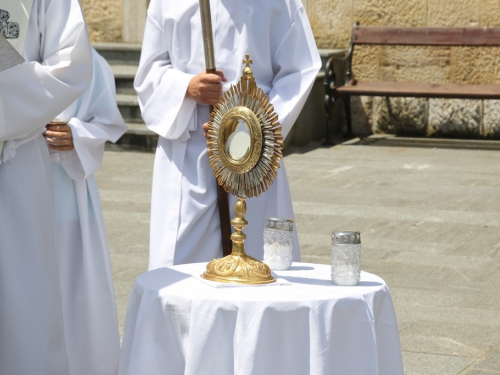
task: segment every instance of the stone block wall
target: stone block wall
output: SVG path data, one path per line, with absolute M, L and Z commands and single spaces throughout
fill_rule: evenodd
M 500 27 L 500 1 L 495 0 L 308 0 L 307 9 L 312 28 L 319 48 L 348 48 L 353 24 L 356 20 L 363 25 L 386 26 L 457 27 Z M 465 100 L 365 97 L 352 97 L 354 131 L 358 133 L 391 133 L 396 134 L 450 136 L 473 138 L 500 138 L 500 102 L 489 100 L 481 101 Z M 356 48 L 352 71 L 358 80 L 416 81 L 438 83 L 500 83 L 500 48 L 451 47 L 362 46 Z
M 113 42 L 142 43 L 143 39 L 147 15 L 147 9 L 151 0 L 80 0 L 87 23 L 90 38 L 92 42 Z
M 118 42 L 123 41 L 123 0 L 80 0 L 84 12 L 88 27 L 90 37 L 93 42 Z

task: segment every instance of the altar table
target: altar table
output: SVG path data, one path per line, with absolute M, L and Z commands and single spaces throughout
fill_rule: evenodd
M 120 365 L 120 375 L 272 375 L 403 375 L 403 368 L 397 323 L 390 293 L 384 281 L 376 275 L 362 272 L 360 286 L 346 287 L 331 285 L 330 266 L 295 262 L 290 271 L 276 271 L 277 276 L 289 281 L 292 285 L 258 286 L 245 286 L 214 288 L 191 276 L 203 273 L 206 263 L 182 265 L 150 271 L 138 277 L 132 291 L 127 312 Z

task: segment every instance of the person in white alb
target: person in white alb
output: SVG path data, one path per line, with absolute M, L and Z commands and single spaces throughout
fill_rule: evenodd
M 0 142 L 5 141 L 0 167 L 0 375 L 70 375 L 65 340 L 60 283 L 59 257 L 55 232 L 55 218 L 50 161 L 47 146 L 42 134 L 47 124 L 82 94 L 90 85 L 92 74 L 92 59 L 89 41 L 80 5 L 78 0 L 33 0 L 22 55 L 27 61 L 0 73 Z M 11 2 L 18 4 L 22 0 L 1 0 L 0 8 L 6 8 Z
M 321 63 L 307 16 L 300 0 L 257 0 L 249 2 L 216 0 L 211 2 L 215 57 L 218 74 L 206 74 L 199 0 L 152 0 L 149 8 L 140 66 L 135 82 L 143 117 L 147 126 L 160 135 L 154 169 L 151 219 L 150 270 L 174 264 L 209 261 L 222 255 L 222 251 L 215 179 L 208 163 L 206 141 L 202 127 L 209 119 L 209 104 L 215 104 L 226 89 L 238 82 L 244 66 L 242 62 L 247 53 L 253 61 L 252 69 L 257 83 L 269 96 L 283 126 L 282 133 L 285 138 L 305 103 Z M 247 200 L 248 207 L 245 249 L 249 255 L 263 259 L 263 233 L 266 216 L 293 218 L 291 198 L 283 162 L 277 178 L 268 191 L 257 198 Z M 301 260 L 296 234 L 294 240 L 294 261 Z M 237 198 L 229 196 L 230 208 L 234 207 Z
M 49 124 L 45 133 L 51 157 L 54 182 L 54 196 L 56 211 L 57 234 L 60 256 L 61 289 L 62 293 L 64 327 L 71 375 L 114 375 L 118 370 L 120 343 L 110 260 L 97 183 L 94 175 L 102 165 L 105 141 L 116 142 L 127 129 L 117 106 L 113 72 L 105 60 L 96 51 L 92 50 L 94 66 L 92 84 L 88 90 L 57 117 L 69 119 L 68 123 Z

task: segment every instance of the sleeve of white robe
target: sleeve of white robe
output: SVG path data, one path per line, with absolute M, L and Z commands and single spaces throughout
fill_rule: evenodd
M 94 74 L 91 86 L 82 96 L 79 100 L 79 106 L 76 116 L 70 119 L 69 125 L 72 131 L 74 146 L 74 152 L 60 152 L 61 165 L 73 180 L 83 180 L 95 174 L 102 165 L 105 143 L 107 141 L 116 142 L 126 130 L 126 125 L 119 111 L 116 101 L 116 91 L 113 72 L 105 60 L 95 52 L 93 52 L 94 66 Z
M 299 0 L 293 16 L 293 23 L 275 52 L 273 62 L 273 69 L 276 73 L 269 96 L 282 125 L 282 134 L 284 138 L 288 135 L 307 99 L 317 75 L 321 67 L 321 60 L 306 13 Z
M 37 129 L 41 129 L 64 109 L 68 106 L 89 86 L 92 75 L 92 66 L 90 46 L 83 16 L 78 0 L 45 0 L 45 15 L 39 18 L 41 44 L 40 53 L 41 62 L 27 62 L 0 73 L 0 141 L 16 139 L 26 136 Z M 32 11 L 36 12 L 35 5 Z
M 162 21 L 161 0 L 152 0 L 149 8 L 139 69 L 134 83 L 138 96 L 143 118 L 148 128 L 165 138 L 185 140 L 189 139 L 189 132 L 196 129 L 188 129 L 192 117 L 196 107 L 196 101 L 185 96 L 190 82 L 193 76 L 172 67 L 168 47 L 171 43 L 167 40 L 162 27 Z

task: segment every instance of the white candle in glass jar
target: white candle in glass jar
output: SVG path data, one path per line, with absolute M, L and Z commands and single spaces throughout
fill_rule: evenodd
M 286 270 L 290 268 L 292 261 L 292 252 L 291 245 L 280 245 L 278 242 L 273 244 L 264 244 L 264 261 L 271 269 L 276 270 Z
M 292 262 L 292 249 L 293 227 L 293 221 L 289 219 L 269 218 L 266 221 L 266 226 L 264 232 L 264 262 L 273 270 L 285 270 L 290 269 Z

